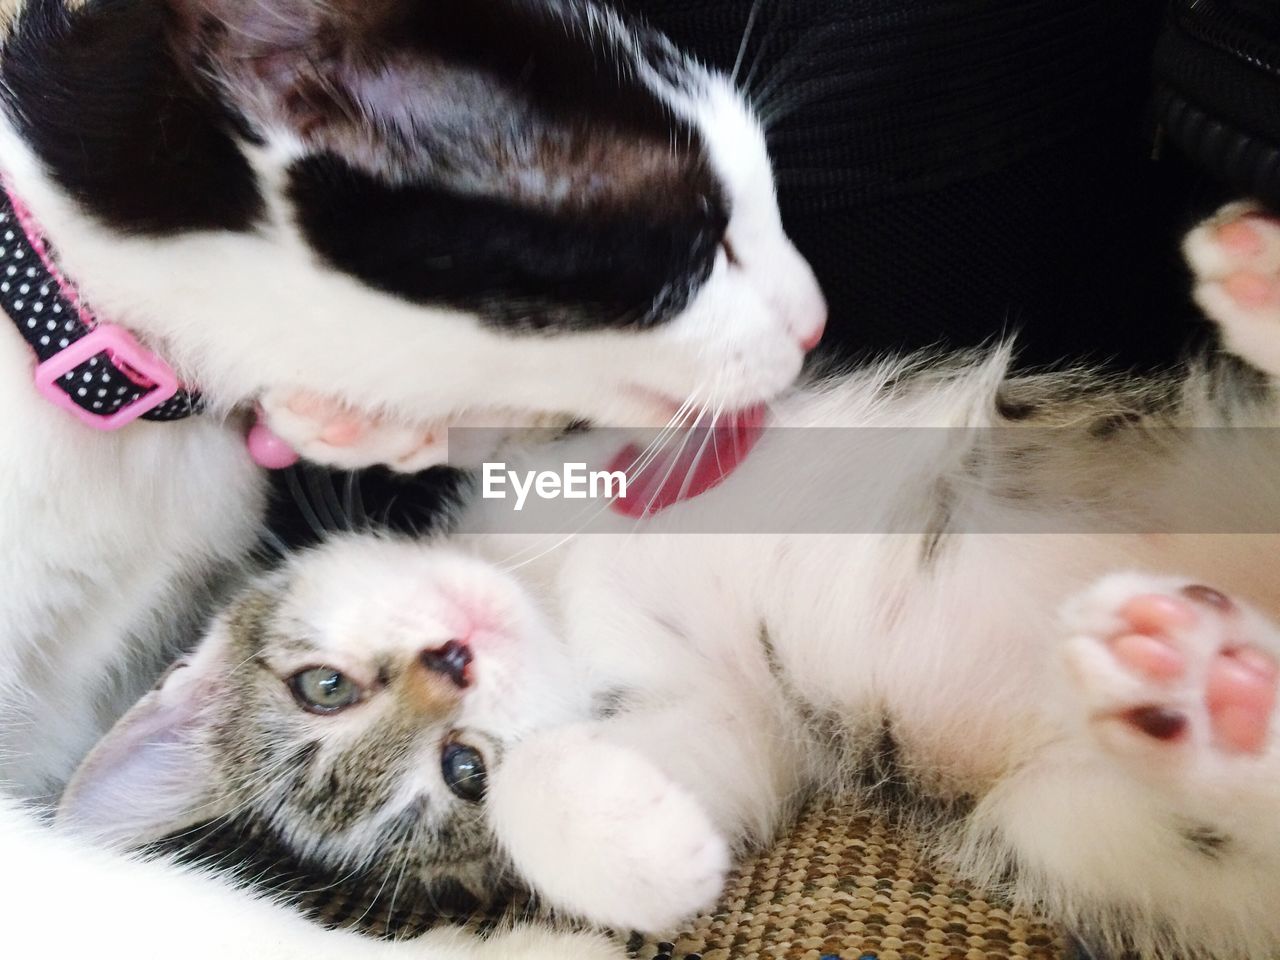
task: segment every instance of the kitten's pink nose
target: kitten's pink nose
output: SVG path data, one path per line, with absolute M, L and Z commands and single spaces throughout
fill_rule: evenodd
M 472 652 L 467 644 L 458 640 L 452 640 L 438 648 L 425 650 L 419 656 L 419 660 L 429 671 L 448 678 L 460 690 L 468 688 L 472 681 L 470 670 L 473 659 Z

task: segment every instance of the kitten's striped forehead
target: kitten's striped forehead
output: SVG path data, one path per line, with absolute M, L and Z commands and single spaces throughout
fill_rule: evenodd
M 451 799 L 446 790 L 413 787 L 415 765 L 438 763 L 438 743 L 449 735 L 453 718 L 448 710 L 434 716 L 396 693 L 407 664 L 384 650 L 360 651 L 366 667 L 377 675 L 378 702 L 354 724 L 340 731 L 298 709 L 285 692 L 279 673 L 281 663 L 321 662 L 325 657 L 324 644 L 285 613 L 297 579 L 276 576 L 241 596 L 227 617 L 231 687 L 229 701 L 211 735 L 225 786 L 241 816 L 283 839 L 301 860 L 337 869 L 377 870 L 386 862 L 424 883 L 453 882 L 480 890 L 492 886 L 503 865 L 481 811 Z M 501 746 L 485 737 L 486 754 L 497 763 Z
M 216 648 L 223 694 L 208 743 L 217 759 L 219 790 L 243 818 L 282 840 L 303 862 L 339 871 L 393 869 L 426 884 L 453 883 L 478 892 L 496 890 L 507 866 L 485 817 L 483 806 L 453 794 L 441 765 L 446 748 L 462 744 L 478 753 L 489 770 L 499 767 L 509 740 L 518 735 L 526 713 L 541 708 L 551 680 L 515 666 L 551 660 L 516 582 L 466 552 L 438 544 L 369 538 L 337 538 L 320 548 L 299 554 L 240 596 L 222 621 L 225 648 Z M 290 678 L 315 667 L 339 671 L 362 686 L 362 700 L 348 710 L 318 715 L 297 702 Z M 463 693 L 423 664 L 421 654 L 457 629 L 476 643 L 477 674 Z

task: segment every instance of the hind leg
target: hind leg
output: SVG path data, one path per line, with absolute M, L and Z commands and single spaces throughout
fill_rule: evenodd
M 1276 753 L 1272 745 L 1280 647 L 1280 633 L 1271 622 L 1243 604 L 1211 588 L 1166 577 L 1126 574 L 1107 578 L 1069 605 L 1065 616 L 1073 635 L 1066 648 L 1069 668 L 1089 730 L 1103 749 L 1126 762 L 1144 763 L 1149 773 L 1174 779 L 1249 776 L 1250 769 Z
M 1280 669 L 1280 628 L 1242 601 L 1190 580 L 1145 574 L 1117 574 L 1103 579 L 1066 605 L 1062 669 L 1055 684 L 1058 696 L 1045 701 L 1057 732 L 980 803 L 969 855 L 990 874 L 992 848 L 1004 847 L 1003 864 L 1016 863 L 1024 893 L 1076 928 L 1096 933 L 1109 948 L 1136 947 L 1141 954 L 1213 955 L 1220 958 L 1273 956 L 1280 947 L 1280 922 L 1274 892 L 1280 879 L 1280 752 L 1276 708 Z
M 1280 220 L 1252 203 L 1240 202 L 1228 205 L 1188 234 L 1183 250 L 1195 278 L 1194 294 L 1196 301 L 1221 330 L 1225 345 L 1234 353 L 1275 378 L 1280 378 Z

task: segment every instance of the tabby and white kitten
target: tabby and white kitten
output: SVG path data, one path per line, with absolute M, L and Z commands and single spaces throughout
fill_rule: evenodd
M 232 604 L 194 656 L 107 736 L 72 783 L 61 813 L 65 825 L 134 845 L 213 817 L 244 814 L 335 875 L 370 866 L 481 885 L 509 866 L 554 906 L 611 926 L 662 931 L 716 898 L 733 849 L 766 840 L 814 790 L 842 790 L 905 813 L 959 870 L 1107 943 L 1153 956 L 1273 957 L 1280 948 L 1280 753 L 1274 710 L 1280 663 L 1280 592 L 1274 576 L 1280 497 L 1273 434 L 1280 417 L 1280 223 L 1233 206 L 1188 240 L 1200 297 L 1232 349 L 1271 380 L 1228 358 L 1206 361 L 1177 379 L 1140 383 L 1077 375 L 1007 378 L 1007 355 L 884 363 L 794 393 L 776 405 L 778 425 L 866 429 L 852 448 L 833 433 L 773 430 L 719 487 L 636 525 L 605 513 L 571 541 L 498 535 L 512 518 L 478 502 L 452 545 L 346 537 L 299 558 Z M 821 530 L 852 516 L 870 533 L 714 535 L 760 518 L 760 504 L 799 529 Z M 591 459 L 590 436 L 564 441 L 565 460 Z M 1271 427 L 1249 439 L 1198 428 Z M 852 458 L 893 452 L 879 470 Z
M 263 476 L 246 455 L 239 412 L 258 404 L 273 428 L 311 459 L 346 467 L 381 461 L 408 470 L 444 459 L 444 428 L 453 423 L 664 422 L 684 400 L 736 407 L 764 400 L 790 383 L 824 319 L 812 274 L 782 233 L 761 131 L 727 80 L 689 61 L 660 36 L 588 0 L 28 0 L 8 19 L 0 46 L 0 172 L 95 319 L 127 328 L 203 397 L 204 413 L 179 423 L 136 422 L 114 433 L 94 431 L 40 397 L 32 385 L 33 353 L 10 321 L 0 318 L 1 569 L 7 586 L 0 608 L 0 850 L 25 876 L 7 903 L 23 924 L 6 932 L 12 947 L 71 955 L 116 939 L 144 955 L 307 957 L 330 946 L 281 910 L 245 902 L 213 881 L 82 852 L 44 835 L 14 800 L 54 800 L 79 759 L 184 641 L 181 622 L 199 613 L 196 592 L 212 570 L 235 566 L 255 542 L 264 496 Z M 33 254 L 15 234 L 3 256 Z M 81 922 L 63 924 L 65 902 L 77 903 Z M 352 942 L 356 954 L 386 952 L 390 946 Z M 348 405 L 380 418 L 354 424 Z

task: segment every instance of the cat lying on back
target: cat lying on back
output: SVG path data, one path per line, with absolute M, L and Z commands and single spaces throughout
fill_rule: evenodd
M 477 424 L 664 423 L 682 403 L 750 407 L 790 385 L 825 319 L 813 275 L 782 233 L 762 131 L 728 80 L 692 62 L 656 33 L 588 0 L 31 0 L 4 21 L 0 65 L 0 478 L 0 852 L 22 880 L 7 896 L 6 946 L 35 955 L 88 954 L 113 941 L 141 956 L 294 958 L 338 951 L 379 957 L 400 948 L 321 932 L 210 877 L 122 859 L 53 837 L 28 809 L 55 801 L 84 754 L 195 634 L 207 582 L 243 563 L 260 530 L 266 482 L 246 452 L 244 416 L 258 406 L 268 425 L 310 459 L 347 468 L 376 462 L 411 471 L 443 460 L 447 426 Z M 524 937 L 528 953 L 602 952 L 596 942 Z M 482 948 L 447 938 L 411 948 L 427 958 L 465 957 Z M 520 942 L 485 948 L 520 957 Z M 186 389 L 165 400 L 169 374 Z
M 1280 947 L 1280 765 L 1274 710 L 1280 662 L 1280 592 L 1275 579 L 1280 482 L 1269 434 L 1214 461 L 1216 432 L 1177 427 L 1275 427 L 1280 416 L 1280 225 L 1236 206 L 1188 239 L 1201 302 L 1219 323 L 1226 345 L 1270 380 L 1226 357 L 1160 382 L 1006 376 L 1007 355 L 885 363 L 794 392 L 775 405 L 776 424 L 809 427 L 946 427 L 962 446 L 869 470 L 832 441 L 826 457 L 797 462 L 787 430 L 771 432 L 719 487 L 643 522 L 598 516 L 585 535 L 548 550 L 548 541 L 481 533 L 508 521 L 479 504 L 463 522 L 473 533 L 448 544 L 348 536 L 302 556 L 250 588 L 223 614 L 198 650 L 99 744 L 71 785 L 60 813 L 64 826 L 133 846 L 216 817 L 245 815 L 336 876 L 371 869 L 482 888 L 510 869 L 555 906 L 612 927 L 663 930 L 717 898 L 732 851 L 767 840 L 813 790 L 840 789 L 898 809 L 965 873 L 1106 942 L 1150 955 L 1269 959 Z M 761 503 L 820 523 L 856 503 L 880 535 L 696 534 Z M 866 431 L 892 441 L 902 430 Z

